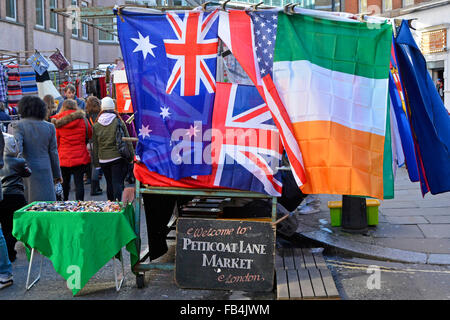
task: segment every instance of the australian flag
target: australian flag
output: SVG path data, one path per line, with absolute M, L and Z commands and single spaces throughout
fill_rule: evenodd
M 144 163 L 149 170 L 176 180 L 186 177 L 211 174 L 212 168 L 210 163 L 204 161 L 203 153 L 210 141 L 203 142 L 202 134 L 212 127 L 212 116 L 216 87 L 216 64 L 218 48 L 218 12 L 168 12 L 164 14 L 147 14 L 123 11 L 117 21 L 119 38 L 133 104 L 136 108 L 135 122 L 138 133 L 139 142 L 136 149 L 137 159 Z

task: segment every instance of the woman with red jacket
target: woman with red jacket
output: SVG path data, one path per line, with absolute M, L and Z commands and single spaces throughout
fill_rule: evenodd
M 83 176 L 91 160 L 86 146 L 87 142 L 92 136 L 92 129 L 86 120 L 84 111 L 78 108 L 75 100 L 68 99 L 63 102 L 62 108 L 59 113 L 51 117 L 51 122 L 55 125 L 56 129 L 57 144 L 61 170 L 63 179 L 63 191 L 64 201 L 67 201 L 69 197 L 71 176 L 74 175 L 74 179 L 76 190 L 76 200 L 84 201 L 84 187 Z

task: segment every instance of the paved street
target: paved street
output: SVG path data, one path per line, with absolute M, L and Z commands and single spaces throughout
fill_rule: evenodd
M 325 208 L 327 203 L 322 200 L 322 213 L 306 216 L 299 216 L 300 225 L 298 236 L 289 241 L 278 238 L 278 245 L 282 246 L 325 247 L 324 256 L 342 299 L 356 300 L 403 299 L 411 300 L 432 299 L 450 299 L 450 265 L 434 265 L 432 260 L 426 259 L 421 263 L 399 263 L 383 261 L 383 259 L 363 258 L 360 254 L 344 253 L 341 248 L 310 240 L 302 235 L 318 230 L 330 234 L 325 229 L 332 230 L 338 239 L 342 239 L 359 244 L 359 248 L 369 255 L 369 245 L 383 246 L 390 250 L 412 250 L 416 253 L 446 257 L 450 252 L 448 229 L 449 206 L 445 207 L 449 200 L 449 195 L 436 196 L 436 207 L 433 207 L 433 197 L 422 200 L 407 182 L 405 188 L 396 190 L 397 200 L 387 200 L 383 202 L 380 217 L 380 225 L 376 228 L 372 228 L 368 236 L 339 233 L 339 228 L 329 227 L 329 213 Z M 194 301 L 217 300 L 276 300 L 276 292 L 260 293 L 248 293 L 240 291 L 205 290 L 189 290 L 180 288 L 175 284 L 173 271 L 154 270 L 145 273 L 145 288 L 138 289 L 130 267 L 128 251 L 124 250 L 126 278 L 119 293 L 115 289 L 113 261 L 108 262 L 88 283 L 77 296 L 73 297 L 63 278 L 56 273 L 50 261 L 44 257 L 41 279 L 31 290 L 25 291 L 28 263 L 23 245 L 19 243 L 15 246 L 18 251 L 18 259 L 13 263 L 14 285 L 0 291 L 0 300 L 96 300 L 100 299 L 113 300 L 179 300 Z M 368 273 L 368 266 L 380 266 L 380 288 L 369 289 L 366 282 L 373 273 Z M 143 214 L 141 220 L 142 248 L 147 246 L 145 218 Z M 174 261 L 174 243 L 172 239 L 169 253 L 157 261 Z M 31 276 L 33 280 L 38 271 L 40 256 L 36 257 Z M 96 200 L 105 200 L 105 193 L 101 196 L 92 197 Z M 85 193 L 89 196 L 89 184 Z M 117 261 L 117 272 L 121 272 Z
M 321 201 L 321 212 L 309 215 L 299 215 L 300 226 L 297 231 L 308 238 L 317 240 L 325 244 L 337 247 L 357 255 L 365 255 L 370 258 L 403 262 L 413 262 L 446 265 L 450 264 L 450 192 L 436 195 L 427 194 L 423 198 L 418 183 L 410 182 L 405 168 L 398 168 L 395 183 L 395 199 L 381 201 L 379 212 L 379 224 L 375 227 L 369 227 L 368 233 L 364 235 L 344 233 L 340 227 L 331 227 L 329 210 L 326 203 L 331 200 L 342 200 L 342 196 L 332 195 L 320 195 Z

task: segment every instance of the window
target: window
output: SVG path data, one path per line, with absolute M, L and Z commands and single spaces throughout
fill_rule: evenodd
M 6 0 L 6 17 L 7 19 L 16 21 L 17 19 L 17 13 L 16 0 Z
M 363 13 L 367 12 L 367 0 L 359 0 L 359 13 Z
M 392 9 L 392 0 L 383 0 L 383 12 L 391 11 Z
M 44 28 L 45 26 L 45 19 L 44 4 L 44 0 L 37 0 L 35 1 L 36 5 L 36 26 Z
M 72 16 L 72 34 L 73 36 L 78 37 L 78 30 L 79 26 L 78 19 L 78 11 L 75 10 L 71 12 Z M 71 6 L 74 7 L 78 7 L 78 1 L 76 0 L 72 0 L 71 2 Z
M 58 31 L 58 21 L 57 14 L 53 12 L 50 11 L 50 30 L 57 31 Z M 50 0 L 50 9 L 56 9 L 57 7 L 57 0 Z
M 117 26 L 115 18 L 114 19 L 106 18 L 102 18 L 98 19 L 98 24 L 102 26 L 102 28 L 107 29 L 112 29 L 115 31 L 117 30 L 116 27 Z M 99 41 L 104 42 L 117 42 L 117 37 L 114 35 L 110 33 L 100 30 L 99 31 Z M 111 25 L 113 25 L 113 29 L 112 27 Z
M 84 39 L 88 39 L 88 25 L 84 24 L 81 24 L 82 32 L 82 38 Z M 88 4 L 86 2 L 82 2 L 82 7 L 88 7 Z M 83 21 L 87 21 L 85 18 Z

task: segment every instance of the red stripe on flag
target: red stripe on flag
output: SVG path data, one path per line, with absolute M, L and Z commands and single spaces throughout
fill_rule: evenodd
M 229 18 L 230 34 L 233 51 L 233 54 L 256 86 L 257 80 L 255 64 L 255 59 L 253 46 L 252 23 L 250 16 L 244 11 L 233 10 L 229 12 Z
M 177 22 L 171 14 L 169 14 L 167 15 L 172 24 L 176 31 L 179 38 L 183 37 L 182 36 L 182 32 Z
M 287 138 L 287 134 L 292 137 L 295 137 L 293 127 L 289 117 L 275 87 L 270 75 L 268 73 L 262 80 L 266 90 L 270 95 L 275 104 L 273 107 L 278 108 L 279 116 L 274 113 L 265 95 L 262 87 L 258 86 L 260 93 L 265 100 L 271 112 L 274 121 L 280 133 L 284 147 L 286 151 L 294 176 L 297 177 L 297 183 L 301 182 L 301 186 L 307 182 L 305 170 L 301 161 L 302 157 L 297 141 Z
M 244 155 L 258 166 L 264 173 L 269 181 L 272 185 L 275 190 L 280 194 L 282 193 L 282 186 L 279 185 L 275 180 L 272 172 L 268 171 L 267 167 L 262 163 L 262 161 L 253 154 L 249 152 L 241 151 Z
M 249 120 L 250 119 L 265 113 L 265 112 L 269 111 L 268 107 L 266 106 L 264 107 L 262 107 L 239 118 L 240 119 L 236 119 L 233 121 L 240 122 L 245 122 Z
M 173 89 L 173 88 L 176 84 L 177 83 L 181 73 L 181 68 L 179 68 L 170 86 L 167 90 L 166 93 L 171 93 Z

